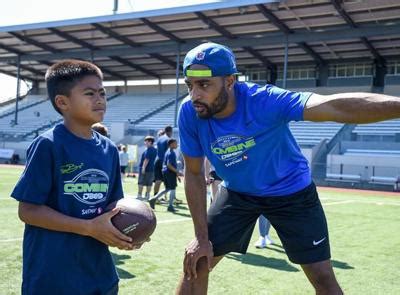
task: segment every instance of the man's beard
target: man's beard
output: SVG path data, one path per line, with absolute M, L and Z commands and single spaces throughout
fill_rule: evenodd
M 228 103 L 228 94 L 224 87 L 223 86 L 217 97 L 215 101 L 209 105 L 200 102 L 196 102 L 196 104 L 201 105 L 205 108 L 205 111 L 201 113 L 196 112 L 198 117 L 202 119 L 209 119 L 219 112 L 223 111 L 226 107 Z

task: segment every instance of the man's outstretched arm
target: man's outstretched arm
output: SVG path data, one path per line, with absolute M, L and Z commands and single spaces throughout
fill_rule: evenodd
M 343 123 L 369 123 L 392 119 L 396 118 L 400 118 L 400 98 L 381 94 L 371 93 L 360 93 L 344 93 L 329 95 L 312 94 L 306 104 L 303 115 L 304 120 L 319 122 L 320 121 L 331 121 Z

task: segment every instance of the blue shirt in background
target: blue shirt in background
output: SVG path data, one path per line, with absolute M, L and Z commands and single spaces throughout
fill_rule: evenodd
M 160 161 L 163 162 L 165 154 L 168 149 L 168 140 L 171 138 L 164 134 L 158 138 L 156 145 L 157 145 L 157 156 Z
M 306 187 L 311 183 L 310 169 L 307 161 L 303 155 L 289 128 L 288 123 L 293 120 L 303 120 L 303 112 L 305 104 L 311 93 L 292 92 L 270 85 L 261 86 L 250 83 L 236 83 L 234 88 L 236 100 L 236 110 L 229 117 L 218 119 L 198 119 L 190 98 L 185 99 L 180 107 L 179 118 L 180 148 L 182 152 L 189 157 L 207 157 L 215 168 L 217 173 L 224 181 L 222 185 L 237 192 L 260 197 L 289 195 Z
M 147 172 L 154 172 L 154 166 L 155 160 L 157 156 L 157 150 L 153 146 L 149 146 L 151 147 L 146 148 L 144 152 L 142 153 L 141 158 L 139 165 L 139 171 L 141 172 L 143 165 L 144 160 L 147 159 L 148 159 L 148 163 L 145 170 Z
M 35 139 L 28 149 L 26 167 L 11 195 L 18 201 L 40 205 L 45 205 L 68 216 L 84 219 L 91 219 L 102 214 L 108 204 L 123 197 L 123 193 L 120 175 L 118 151 L 114 144 L 107 138 L 93 131 L 92 139 L 86 140 L 76 136 L 66 129 L 63 124 L 59 124 Z M 76 234 L 51 230 L 26 224 L 24 233 L 23 248 L 23 273 L 22 294 L 104 294 L 112 288 L 118 281 L 118 276 L 108 246 L 93 238 Z
M 164 173 L 169 170 L 168 167 L 168 165 L 172 165 L 175 168 L 177 168 L 177 159 L 175 151 L 172 149 L 168 149 L 166 153 L 165 154 L 163 166 L 162 170 L 163 172 Z

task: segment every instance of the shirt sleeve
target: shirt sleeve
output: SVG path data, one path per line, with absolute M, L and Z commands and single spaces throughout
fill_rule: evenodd
M 41 205 L 46 204 L 47 201 L 51 193 L 52 187 L 54 181 L 53 176 L 54 157 L 53 156 L 53 144 L 49 139 L 42 137 L 38 137 L 29 147 L 27 151 L 27 162 L 24 170 L 11 195 L 14 198 L 19 201 Z
M 124 197 L 123 189 L 122 184 L 120 169 L 119 155 L 117 150 L 118 149 L 114 148 L 115 152 L 113 153 L 114 155 L 114 159 L 113 160 L 115 164 L 115 167 L 114 172 L 112 176 L 113 177 L 112 182 L 112 187 L 110 191 L 110 197 L 109 202 L 112 202 L 120 199 Z
M 268 114 L 272 114 L 276 120 L 287 122 L 292 121 L 303 121 L 303 114 L 306 103 L 312 93 L 310 92 L 296 92 L 279 88 L 280 87 L 271 86 L 266 89 L 267 93 L 265 104 L 266 104 L 264 109 Z
M 199 136 L 197 131 L 196 116 L 193 109 L 191 111 L 191 102 L 187 101 L 182 103 L 179 113 L 178 122 L 180 142 L 180 148 L 183 154 L 192 157 L 204 157 L 204 152 L 201 146 Z

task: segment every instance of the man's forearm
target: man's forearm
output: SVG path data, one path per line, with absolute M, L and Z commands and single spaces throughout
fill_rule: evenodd
M 307 103 L 305 112 L 304 113 L 304 119 L 312 121 L 334 121 L 344 123 L 354 123 L 356 124 L 369 123 L 392 119 L 400 117 L 400 98 L 381 94 L 369 93 L 341 93 L 326 96 L 312 95 Z
M 207 214 L 206 205 L 206 186 L 205 179 L 203 174 L 193 174 L 189 172 L 185 172 L 184 184 L 185 186 L 185 192 L 188 204 L 190 210 L 194 225 L 195 234 L 198 239 L 208 239 Z

